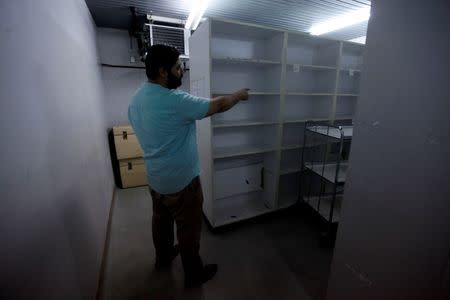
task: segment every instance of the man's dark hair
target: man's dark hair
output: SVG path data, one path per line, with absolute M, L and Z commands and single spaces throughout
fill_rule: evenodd
M 159 70 L 161 67 L 170 72 L 170 69 L 174 66 L 178 59 L 180 55 L 179 51 L 175 48 L 167 45 L 158 44 L 150 47 L 147 53 L 146 60 L 145 58 L 146 74 L 149 79 L 154 80 L 158 78 L 159 74 Z

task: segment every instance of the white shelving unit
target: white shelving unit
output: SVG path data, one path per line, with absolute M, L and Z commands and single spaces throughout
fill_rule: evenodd
M 301 166 L 301 153 L 304 123 L 310 121 L 334 122 L 338 120 L 351 120 L 358 95 L 358 86 L 361 67 L 362 47 L 356 44 L 323 39 L 299 33 L 285 31 L 223 19 L 214 18 L 203 22 L 190 38 L 190 67 L 191 93 L 208 98 L 229 94 L 240 88 L 250 88 L 250 100 L 239 103 L 229 111 L 197 122 L 199 152 L 201 163 L 201 176 L 204 193 L 204 213 L 213 228 L 288 207 L 299 199 L 298 189 Z
M 253 91 L 249 91 L 248 95 L 249 94 L 251 96 L 279 96 L 280 94 L 280 92 L 263 92 Z M 212 94 L 213 96 L 228 95 L 235 91 L 218 91 L 216 90 L 212 92 Z
M 298 147 L 293 148 L 284 147 L 286 148 L 282 149 L 281 155 L 280 166 L 280 175 L 286 175 L 295 173 L 299 173 L 301 170 L 301 150 L 300 152 L 301 145 L 298 145 Z M 298 186 L 298 181 L 296 185 Z
M 291 206 L 297 202 L 299 198 L 299 184 L 300 176 L 298 172 L 292 172 L 286 173 L 282 172 L 280 177 L 279 186 L 279 198 L 278 207 L 282 209 Z
M 277 121 L 265 120 L 218 120 L 213 123 L 213 127 L 215 128 L 236 127 L 250 126 L 271 125 L 279 123 Z
M 272 210 L 261 201 L 261 198 L 264 196 L 262 192 L 258 191 L 255 192 L 243 193 L 226 198 L 216 199 L 214 208 L 215 224 L 216 227 L 221 226 L 240 221 L 254 217 L 271 211 Z
M 213 63 L 221 64 L 237 64 L 241 65 L 245 64 L 249 64 L 270 65 L 280 65 L 281 63 L 280 61 L 276 61 L 261 59 L 250 59 L 242 58 L 226 57 L 222 58 L 214 57 L 212 59 Z
M 361 74 L 364 46 L 360 44 L 345 42 L 343 41 L 340 52 L 341 52 L 337 84 L 336 98 L 335 111 L 334 109 L 335 120 L 353 118 L 355 112 L 357 101 L 359 94 L 359 86 Z
M 214 153 L 213 158 L 216 159 L 231 157 L 248 155 L 252 154 L 256 154 L 268 152 L 275 151 L 276 147 L 271 145 L 245 145 L 243 146 L 238 146 L 220 147 L 214 148 Z

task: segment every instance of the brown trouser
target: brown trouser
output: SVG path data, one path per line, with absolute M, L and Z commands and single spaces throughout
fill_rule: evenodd
M 185 274 L 195 273 L 201 270 L 203 266 L 199 255 L 201 228 L 202 224 L 202 211 L 203 197 L 201 185 L 198 175 L 182 191 L 174 194 L 160 194 L 149 187 L 153 202 L 152 232 L 157 259 L 165 259 L 172 251 L 174 244 L 174 221 L 176 222 L 177 228 L 177 237 L 182 261 Z

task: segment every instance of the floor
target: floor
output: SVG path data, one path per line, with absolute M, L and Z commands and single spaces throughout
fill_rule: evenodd
M 189 290 L 184 290 L 181 260 L 177 258 L 169 271 L 154 271 L 154 252 L 151 235 L 151 197 L 146 187 L 126 189 L 117 189 L 113 207 L 109 247 L 107 251 L 107 258 L 101 299 L 154 299 L 159 300 L 174 299 L 213 300 L 230 299 L 236 300 L 245 299 L 278 299 L 306 299 L 319 300 L 324 299 L 332 255 L 332 249 L 319 248 L 320 225 L 314 215 L 302 208 L 295 207 L 273 214 L 237 224 L 214 233 L 204 223 L 201 246 L 201 254 L 205 263 L 217 263 L 219 267 L 218 273 L 212 280 L 201 287 Z

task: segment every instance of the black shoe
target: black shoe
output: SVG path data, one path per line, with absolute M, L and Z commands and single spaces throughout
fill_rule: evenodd
M 217 272 L 218 268 L 217 264 L 208 264 L 210 265 L 205 265 L 200 273 L 196 275 L 185 275 L 185 288 L 191 288 L 200 285 L 213 278 Z
M 176 257 L 179 253 L 179 249 L 178 245 L 175 245 L 172 252 L 169 257 L 164 259 L 158 258 L 156 259 L 155 264 L 155 269 L 160 270 L 166 269 L 166 268 L 170 267 L 172 262 Z

